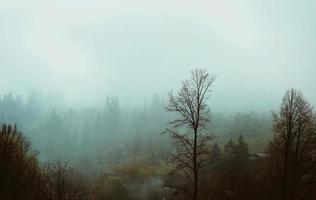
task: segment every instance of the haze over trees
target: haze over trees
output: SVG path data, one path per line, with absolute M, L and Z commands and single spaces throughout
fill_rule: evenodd
M 34 0 L 22 1 L 0 0 L 0 200 L 316 200 L 316 36 L 316 0 L 289 1 L 285 0 L 209 0 L 205 1 L 163 0 L 93 0 L 85 1 L 63 0 Z
M 183 81 L 180 90 L 176 93 L 170 93 L 168 100 L 156 95 L 141 107 L 121 107 L 118 97 L 106 97 L 103 108 L 71 109 L 49 107 L 39 94 L 33 94 L 25 101 L 22 97 L 9 94 L 0 98 L 0 115 L 2 123 L 0 130 L 0 199 L 8 200 L 23 199 L 58 200 L 169 200 L 177 200 L 190 199 L 194 200 L 223 199 L 245 200 L 258 199 L 307 200 L 316 198 L 316 118 L 312 106 L 300 91 L 293 89 L 287 90 L 281 102 L 279 110 L 270 114 L 251 112 L 232 115 L 213 113 L 208 101 L 212 91 L 215 78 L 203 69 L 194 69 L 187 80 Z

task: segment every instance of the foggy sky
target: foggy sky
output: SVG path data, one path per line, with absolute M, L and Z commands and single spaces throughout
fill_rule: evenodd
M 292 87 L 302 90 L 307 99 L 316 106 L 316 0 L 293 1 L 289 0 L 267 0 L 263 1 L 249 0 L 238 1 L 234 0 L 217 1 L 161 0 L 127 0 L 121 1 L 91 0 L 87 1 L 71 0 L 61 0 L 49 1 L 39 0 L 19 1 L 1 0 L 0 8 L 0 94 L 11 92 L 24 95 L 33 89 L 62 96 L 68 104 L 90 105 L 102 102 L 106 95 L 119 96 L 122 103 L 136 104 L 143 101 L 144 97 L 150 97 L 155 93 L 166 95 L 168 91 L 178 89 L 182 80 L 188 77 L 189 71 L 195 68 L 205 68 L 211 73 L 217 75 L 210 104 L 213 110 L 219 111 L 260 110 L 271 110 L 278 106 L 285 91 Z

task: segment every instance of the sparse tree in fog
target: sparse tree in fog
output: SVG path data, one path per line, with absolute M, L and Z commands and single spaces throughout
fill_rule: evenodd
M 50 171 L 51 181 L 51 187 L 54 191 L 54 193 L 56 200 L 76 200 L 80 199 L 81 195 L 81 193 L 80 189 L 82 189 L 80 185 L 80 180 L 77 184 L 74 184 L 71 176 L 73 176 L 72 170 L 65 162 L 58 160 L 57 160 L 55 164 L 51 167 Z
M 306 101 L 301 92 L 291 89 L 284 95 L 279 113 L 273 113 L 274 119 L 273 129 L 275 135 L 268 148 L 268 152 L 269 156 L 267 160 L 268 169 L 267 172 L 269 179 L 268 185 L 275 184 L 275 188 L 273 190 L 273 195 L 277 198 L 282 200 L 295 199 L 311 199 L 315 198 L 316 176 L 315 177 L 316 167 L 316 142 L 315 119 L 311 105 Z
M 170 134 L 173 140 L 173 143 L 176 149 L 172 155 L 171 160 L 175 165 L 175 169 L 170 174 L 182 179 L 181 181 L 170 181 L 166 183 L 166 186 L 175 190 L 176 194 L 187 195 L 190 199 L 195 200 L 199 199 L 199 179 L 201 170 L 209 160 L 208 151 L 208 142 L 213 138 L 204 132 L 209 121 L 208 114 L 209 110 L 205 101 L 210 97 L 211 87 L 216 77 L 210 75 L 206 70 L 200 69 L 196 69 L 191 72 L 191 79 L 183 81 L 182 86 L 178 93 L 175 95 L 172 93 L 169 94 L 169 103 L 166 110 L 177 114 L 177 118 L 170 122 L 173 128 L 167 128 L 165 132 Z M 185 133 L 181 133 L 182 130 Z

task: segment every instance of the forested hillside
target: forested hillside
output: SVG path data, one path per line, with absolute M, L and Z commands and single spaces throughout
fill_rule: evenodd
M 315 174 L 316 126 L 315 115 L 311 106 L 299 91 L 292 89 L 286 92 L 279 110 L 270 114 L 252 112 L 229 115 L 222 113 L 212 113 L 206 101 L 213 80 L 205 70 L 195 70 L 176 96 L 170 93 L 168 99 L 155 96 L 141 107 L 122 107 L 117 97 L 107 97 L 102 108 L 72 109 L 49 107 L 38 93 L 26 99 L 12 94 L 5 95 L 0 99 L 1 127 L 0 143 L 1 151 L 1 184 L 0 195 L 2 199 L 50 199 L 55 200 L 100 199 L 133 199 L 137 200 L 180 199 L 291 199 L 315 199 Z
M 0 0 L 0 200 L 316 200 L 316 14 L 316 0 L 133 0 Z

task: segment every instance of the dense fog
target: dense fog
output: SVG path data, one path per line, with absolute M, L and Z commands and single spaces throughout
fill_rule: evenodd
M 5 0 L 0 2 L 0 175 L 0 199 L 97 200 L 156 200 L 261 199 L 278 199 L 287 200 L 316 198 L 315 190 L 316 164 L 315 156 L 316 142 L 316 115 L 312 107 L 316 105 L 316 20 L 316 1 L 272 1 L 225 0 L 195 1 L 166 0 L 84 1 L 49 1 L 31 0 L 22 2 Z M 202 168 L 205 157 L 211 160 Z M 302 166 L 300 158 L 307 164 Z
M 3 94 L 10 92 L 27 95 L 31 90 L 39 90 L 46 95 L 58 96 L 66 103 L 71 106 L 75 105 L 90 106 L 95 104 L 102 105 L 107 95 L 119 96 L 122 104 L 132 104 L 143 105 L 143 98 L 150 98 L 155 92 L 163 96 L 170 90 L 178 88 L 181 82 L 193 68 L 204 68 L 218 77 L 214 87 L 214 93 L 210 102 L 213 110 L 232 112 L 255 110 L 266 111 L 276 107 L 285 90 L 292 87 L 302 90 L 307 98 L 315 104 L 315 76 L 316 72 L 314 55 L 316 50 L 315 31 L 315 1 L 279 1 L 202 1 L 198 2 L 166 1 L 143 1 L 139 0 L 117 1 L 37 1 L 17 2 L 4 0 L 0 5 L 1 26 L 0 49 L 0 73 L 2 77 L 0 88 Z

